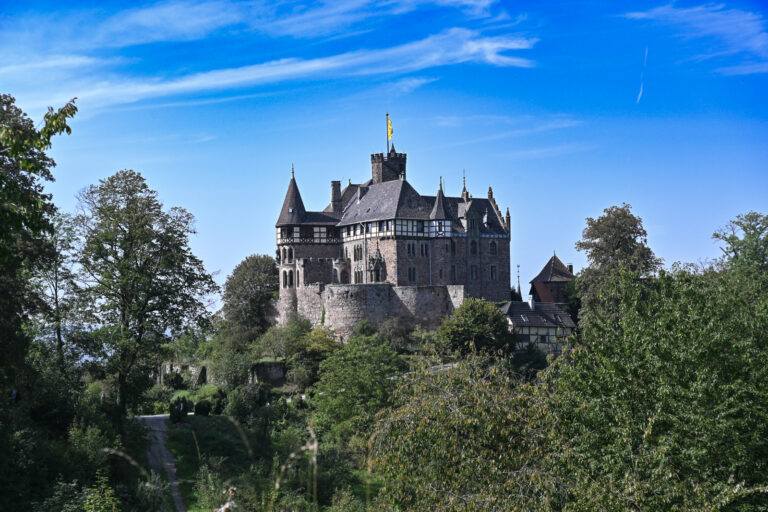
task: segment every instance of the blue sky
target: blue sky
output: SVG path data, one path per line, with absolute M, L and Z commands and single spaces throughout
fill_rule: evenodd
M 385 150 L 385 112 L 392 116 L 397 150 L 408 153 L 408 179 L 420 192 L 433 194 L 442 175 L 448 194 L 459 195 L 463 168 L 471 194 L 483 197 L 492 184 L 498 203 L 512 215 L 512 268 L 520 264 L 522 282 L 530 281 L 553 252 L 580 268 L 586 259 L 573 249 L 588 217 L 599 216 L 604 208 L 627 201 L 643 219 L 651 247 L 665 262 L 702 260 L 719 255 L 710 234 L 740 212 L 768 210 L 768 7 L 760 2 L 509 2 L 489 0 L 394 0 L 379 2 L 344 0 L 310 3 L 170 0 L 159 2 L 4 2 L 0 12 L 0 91 L 14 95 L 22 108 L 38 121 L 48 105 L 59 106 L 76 95 L 80 112 L 72 124 L 73 135 L 55 139 L 56 182 L 48 188 L 63 211 L 73 211 L 78 190 L 125 167 L 140 171 L 166 204 L 185 207 L 196 216 L 198 232 L 192 246 L 221 282 L 240 260 L 251 253 L 274 254 L 274 227 L 293 164 L 307 209 L 323 209 L 330 197 L 330 179 L 362 181 L 370 176 L 370 153 Z

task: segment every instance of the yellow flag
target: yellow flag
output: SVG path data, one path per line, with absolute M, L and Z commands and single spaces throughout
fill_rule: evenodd
M 387 140 L 391 140 L 392 139 L 393 131 L 392 123 L 390 118 L 387 118 Z

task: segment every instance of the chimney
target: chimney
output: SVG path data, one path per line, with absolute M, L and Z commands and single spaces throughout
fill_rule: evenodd
M 568 272 L 571 274 L 573 274 L 573 269 L 574 271 L 573 265 L 572 263 L 568 263 L 567 266 Z
M 528 303 L 531 311 L 535 311 L 535 303 L 534 299 L 532 295 L 530 295 L 528 299 Z
M 341 190 L 340 181 L 335 181 L 331 181 L 331 203 L 332 211 L 336 213 L 341 213 Z

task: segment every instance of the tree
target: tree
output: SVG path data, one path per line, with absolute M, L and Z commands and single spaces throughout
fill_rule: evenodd
M 91 186 L 79 195 L 80 214 L 75 218 L 81 240 L 79 250 L 80 279 L 90 324 L 96 329 L 93 334 L 104 346 L 100 355 L 105 359 L 107 371 L 116 377 L 119 407 L 123 414 L 147 384 L 147 372 L 159 363 L 160 350 L 172 331 L 178 332 L 188 323 L 202 325 L 209 319 L 203 298 L 217 290 L 216 284 L 189 247 L 189 238 L 194 232 L 192 215 L 180 208 L 163 209 L 156 192 L 150 189 L 141 175 L 133 170 L 123 170 Z
M 352 336 L 348 342 L 320 363 L 315 397 L 318 413 L 318 423 L 324 428 L 346 437 L 353 433 L 365 433 L 369 430 L 376 412 L 391 404 L 397 382 L 393 377 L 404 374 L 406 367 L 401 357 L 376 335 L 370 336 Z
M 724 247 L 720 247 L 724 255 L 724 265 L 730 268 L 739 267 L 746 267 L 761 271 L 768 271 L 768 216 L 752 211 L 746 214 L 739 215 L 727 225 L 713 234 L 713 238 L 724 243 Z
M 551 429 L 544 399 L 531 385 L 521 383 L 507 364 L 489 359 L 486 354 L 470 354 L 450 367 L 435 368 L 434 361 L 423 359 L 417 363 L 417 369 L 400 380 L 390 412 L 379 419 L 372 443 L 372 466 L 385 482 L 379 496 L 389 505 L 386 509 L 407 510 L 503 511 L 514 510 L 547 510 L 538 506 L 553 484 L 542 471 L 544 461 L 541 456 Z
M 446 318 L 438 329 L 438 335 L 451 349 L 467 352 L 472 344 L 478 350 L 512 350 L 514 338 L 505 317 L 495 305 L 482 299 L 467 298 L 454 312 L 451 316 Z
M 0 98 L 0 337 L 3 356 L 0 366 L 0 388 L 4 393 L 19 371 L 23 366 L 28 340 L 22 331 L 22 323 L 37 306 L 35 294 L 31 288 L 29 276 L 45 253 L 45 245 L 40 235 L 51 230 L 51 219 L 55 210 L 50 195 L 44 193 L 44 181 L 53 181 L 51 169 L 55 164 L 44 152 L 51 147 L 51 138 L 57 134 L 71 131 L 66 121 L 77 112 L 74 100 L 58 111 L 49 110 L 45 117 L 43 126 L 39 131 L 34 124 L 15 104 L 13 96 L 2 94 Z
M 71 216 L 64 214 L 57 214 L 54 219 L 52 231 L 44 235 L 44 242 L 48 249 L 46 256 L 41 262 L 35 274 L 38 290 L 38 295 L 42 298 L 41 319 L 44 337 L 53 337 L 60 368 L 64 372 L 66 357 L 76 362 L 82 354 L 73 343 L 69 343 L 75 322 L 78 291 L 74 269 L 76 235 Z
M 630 205 L 623 202 L 622 206 L 613 206 L 605 209 L 604 214 L 596 219 L 586 218 L 587 226 L 583 231 L 581 240 L 575 243 L 575 248 L 586 253 L 589 265 L 579 273 L 575 282 L 581 303 L 586 304 L 596 300 L 604 285 L 604 279 L 622 268 L 638 273 L 642 276 L 648 276 L 660 268 L 660 262 L 647 245 L 647 234 L 642 224 L 642 219 L 632 214 Z
M 233 338 L 233 342 L 244 346 L 254 341 L 266 331 L 269 326 L 272 309 L 271 304 L 272 294 L 278 289 L 279 281 L 278 269 L 274 259 L 267 255 L 250 255 L 238 264 L 226 281 L 224 287 L 223 299 L 224 303 L 223 310 L 225 318 L 228 324 L 228 334 Z
M 69 414 L 50 423 L 39 420 L 46 419 L 50 409 L 44 395 L 52 396 L 58 392 L 54 405 L 71 412 L 73 401 L 59 374 L 45 375 L 28 363 L 30 356 L 29 319 L 39 311 L 41 304 L 31 277 L 47 253 L 45 234 L 50 232 L 55 209 L 50 196 L 44 192 L 44 182 L 54 180 L 51 171 L 55 164 L 45 153 L 54 135 L 70 131 L 67 121 L 77 110 L 72 101 L 58 111 L 49 110 L 40 129 L 16 106 L 13 96 L 0 94 L 0 352 L 0 432 L 0 510 L 25 508 L 32 499 L 44 496 L 55 479 L 54 471 L 61 462 L 59 443 L 65 435 Z M 55 381 L 56 388 L 38 385 Z M 13 389 L 18 400 L 8 400 Z M 45 353 L 39 358 L 49 362 L 49 354 Z

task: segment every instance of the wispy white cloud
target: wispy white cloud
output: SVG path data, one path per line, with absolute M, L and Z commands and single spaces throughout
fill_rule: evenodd
M 437 78 L 415 77 L 407 77 L 398 80 L 386 86 L 390 93 L 398 95 L 406 95 L 423 86 L 437 81 Z
M 93 107 L 135 102 L 143 99 L 209 91 L 219 91 L 303 79 L 308 80 L 333 77 L 401 74 L 463 63 L 477 63 L 498 66 L 533 67 L 534 61 L 525 58 L 508 55 L 509 51 L 530 49 L 536 44 L 536 39 L 511 36 L 498 36 L 488 37 L 471 30 L 454 28 L 418 41 L 388 48 L 359 50 L 330 56 L 309 59 L 287 58 L 250 65 L 195 73 L 169 79 L 113 77 L 88 80 L 79 79 L 67 84 L 56 83 L 56 90 L 60 92 L 56 102 L 46 93 L 42 99 L 47 104 L 60 102 L 72 96 L 78 96 L 83 104 Z M 410 87 L 425 83 L 411 82 Z
M 290 0 L 279 2 L 256 0 L 165 0 L 146 5 L 122 10 L 104 17 L 103 10 L 84 10 L 47 16 L 35 15 L 0 18 L 0 48 L 20 50 L 22 54 L 31 47 L 44 51 L 53 50 L 80 53 L 99 48 L 128 46 L 155 43 L 199 40 L 221 33 L 258 32 L 273 36 L 312 37 L 345 37 L 370 30 L 368 25 L 379 26 L 390 22 L 392 17 L 427 9 L 452 9 L 472 18 L 483 18 L 491 16 L 491 9 L 499 0 L 330 0 L 311 3 Z M 12 58 L 15 51 L 8 51 L 4 57 Z
M 636 100 L 636 105 L 639 104 L 643 94 L 644 86 L 644 75 L 647 64 L 648 54 L 648 47 L 646 47 L 644 54 L 643 65 L 641 73 L 640 88 Z
M 677 7 L 673 3 L 644 11 L 627 13 L 624 16 L 630 19 L 655 21 L 675 27 L 683 37 L 690 39 L 705 38 L 709 40 L 709 51 L 698 57 L 705 59 L 727 56 L 736 56 L 750 61 L 720 68 L 716 71 L 726 74 L 745 74 L 767 72 L 764 64 L 768 62 L 768 24 L 762 14 L 736 9 L 728 9 L 722 4 L 709 4 L 691 7 Z
M 504 153 L 505 157 L 516 159 L 533 159 L 546 158 L 588 151 L 596 149 L 596 145 L 577 142 L 575 143 L 569 143 L 551 146 L 547 146 L 523 149 Z

